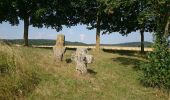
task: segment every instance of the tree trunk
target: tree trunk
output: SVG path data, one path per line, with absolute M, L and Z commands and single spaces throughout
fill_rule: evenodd
M 169 33 L 170 21 L 170 16 L 167 20 L 164 33 L 164 37 L 168 39 L 168 38 L 170 34 Z
M 96 33 L 96 50 L 97 52 L 100 51 L 100 25 L 101 21 L 99 17 L 99 15 L 97 15 L 97 20 Z
M 28 36 L 29 24 L 29 18 L 30 17 L 24 19 L 24 46 L 28 46 Z
M 144 29 L 141 29 L 140 33 L 141 35 L 141 53 L 144 54 Z

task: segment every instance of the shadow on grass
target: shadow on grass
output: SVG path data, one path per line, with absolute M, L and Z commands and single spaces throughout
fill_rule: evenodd
M 130 65 L 132 65 L 135 70 L 140 70 L 141 69 L 140 66 L 143 62 L 144 64 L 144 61 L 142 60 L 132 58 L 120 57 L 116 57 L 118 58 L 113 58 L 111 59 L 115 62 L 118 62 L 125 66 L 126 67 Z
M 68 58 L 65 60 L 67 64 L 73 63 L 72 62 L 71 58 Z
M 118 54 L 124 56 L 128 56 L 141 57 L 145 58 L 145 57 L 148 52 L 146 52 L 143 54 L 140 53 L 140 51 L 135 51 L 121 50 L 109 50 L 103 49 L 103 51 L 109 53 L 113 53 Z
M 95 71 L 91 69 L 87 69 L 87 72 L 92 75 L 96 75 L 98 73 L 96 72 Z

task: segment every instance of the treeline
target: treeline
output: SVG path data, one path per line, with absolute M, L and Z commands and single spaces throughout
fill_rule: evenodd
M 56 40 L 41 39 L 29 39 L 29 44 L 32 45 L 41 45 L 50 46 L 54 46 L 56 44 Z M 4 42 L 14 44 L 22 45 L 24 42 L 24 40 L 22 39 L 12 39 L 14 40 L 3 39 Z M 75 42 L 65 41 L 65 45 L 72 45 L 83 46 L 87 46 L 89 45 L 81 42 Z
M 29 44 L 32 45 L 41 45 L 50 46 L 54 46 L 56 44 L 56 40 L 41 39 L 29 39 Z M 139 42 L 131 42 L 127 43 L 113 44 L 99 44 L 102 46 L 114 46 L 129 47 L 140 47 L 141 45 L 141 43 Z M 75 42 L 65 41 L 65 45 L 69 45 L 70 47 L 70 45 L 75 46 L 95 46 L 95 44 L 88 44 L 80 42 Z M 12 40 L 5 39 L 1 40 L 7 43 L 16 44 L 22 45 L 24 42 L 24 40 L 22 39 L 14 39 Z M 154 44 L 153 43 L 149 42 L 144 42 L 145 47 L 150 47 Z

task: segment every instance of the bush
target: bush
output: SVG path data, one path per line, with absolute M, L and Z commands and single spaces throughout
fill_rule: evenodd
M 148 56 L 148 62 L 145 63 L 141 65 L 144 74 L 142 78 L 141 77 L 141 82 L 146 86 L 156 87 L 168 89 L 169 91 L 170 87 L 170 58 L 169 45 L 168 40 L 163 37 L 159 34 L 155 34 L 156 39 L 154 44 L 153 47 L 154 48 L 153 52 L 151 52 Z

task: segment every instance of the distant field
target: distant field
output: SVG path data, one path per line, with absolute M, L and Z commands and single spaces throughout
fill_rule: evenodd
M 120 50 L 135 51 L 140 51 L 140 42 L 132 42 L 130 43 L 114 44 L 101 44 L 101 49 L 108 50 Z M 56 43 L 56 41 L 55 40 L 51 40 L 35 39 L 30 39 L 29 42 L 30 45 L 34 47 L 43 48 L 52 48 Z M 92 49 L 95 48 L 95 44 L 87 44 L 80 42 L 72 42 L 66 41 L 65 44 L 67 48 L 75 49 L 76 48 L 80 47 Z M 24 44 L 24 41 L 22 39 L 19 39 L 15 40 L 3 40 L 9 43 L 16 44 L 16 45 L 20 45 Z M 145 51 L 152 51 L 152 49 L 150 48 L 152 44 L 151 42 L 145 42 Z
M 29 42 L 30 45 L 42 45 L 51 46 L 55 45 L 56 41 L 55 40 L 51 40 L 39 39 L 30 39 Z M 131 43 L 127 43 L 115 44 L 101 44 L 101 46 L 114 46 L 129 47 L 140 47 L 141 43 L 140 45 L 140 42 L 129 42 Z M 65 45 L 66 43 L 66 45 L 70 45 L 73 46 L 71 45 L 76 46 L 93 46 L 96 44 L 87 44 L 80 42 L 72 42 L 66 41 Z M 17 39 L 13 40 L 4 40 L 13 44 L 20 44 L 20 45 L 24 43 L 25 42 L 21 39 Z M 152 43 L 150 42 L 145 42 L 144 45 L 145 43 L 145 47 L 151 47 Z
M 141 48 L 139 47 L 128 47 L 114 46 L 102 46 L 100 47 L 102 50 L 106 50 L 109 51 L 107 50 L 115 51 L 113 50 L 118 51 L 116 50 L 120 51 L 122 50 L 123 51 L 141 51 Z M 68 45 L 64 46 L 69 49 L 83 48 L 94 49 L 95 49 L 95 46 L 68 46 L 70 45 L 66 46 Z M 31 47 L 40 48 L 48 48 L 52 49 L 54 47 L 52 46 L 46 46 L 42 45 L 38 46 L 39 45 L 34 45 Z M 147 53 L 147 51 L 151 51 L 154 49 L 146 47 L 144 48 Z
M 136 53 L 130 52 L 111 52 L 113 53 L 105 52 L 101 52 L 99 55 L 92 51 L 89 51 L 90 54 L 94 55 L 95 59 L 93 63 L 88 65 L 89 72 L 92 72 L 85 76 L 78 75 L 75 70 L 75 66 L 74 62 L 66 63 L 66 59 L 70 59 L 71 54 L 75 51 L 71 50 L 67 50 L 64 59 L 63 63 L 56 64 L 54 61 L 53 52 L 51 49 L 46 49 L 23 47 L 8 47 L 0 46 L 1 55 L 6 53 L 12 55 L 11 53 L 15 51 L 15 55 L 10 57 L 15 61 L 15 66 L 8 65 L 9 72 L 4 72 L 4 74 L 0 76 L 0 98 L 6 98 L 6 100 L 10 99 L 33 100 L 168 100 L 168 95 L 162 90 L 151 88 L 144 87 L 140 83 L 139 78 L 142 74 L 139 67 L 139 63 L 145 61 L 144 57 Z M 4 58 L 4 61 L 0 61 L 0 68 L 4 68 L 6 63 Z M 0 56 L 0 58 L 5 56 L 4 55 Z

